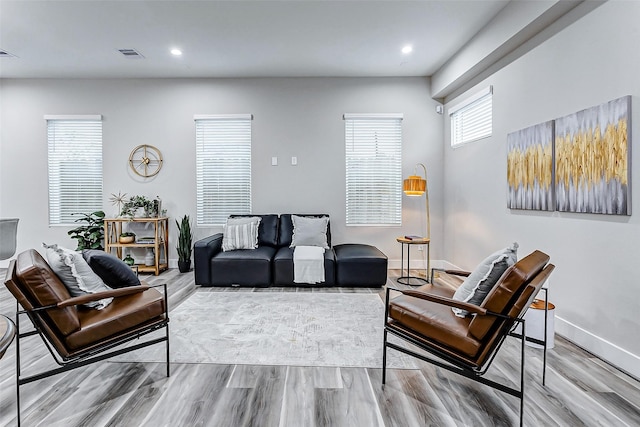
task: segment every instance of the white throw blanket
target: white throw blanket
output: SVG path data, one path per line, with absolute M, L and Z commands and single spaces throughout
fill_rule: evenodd
M 325 281 L 324 266 L 324 253 L 325 249 L 321 247 L 311 246 L 296 246 L 294 249 L 293 263 L 294 261 L 294 282 L 312 284 L 320 283 Z

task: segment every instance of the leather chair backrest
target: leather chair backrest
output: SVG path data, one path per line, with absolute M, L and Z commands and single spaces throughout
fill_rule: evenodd
M 258 246 L 267 246 L 278 247 L 278 230 L 279 222 L 277 214 L 266 214 L 264 215 L 231 215 L 231 217 L 260 217 L 261 219 L 258 230 Z
M 29 309 L 56 304 L 71 297 L 67 289 L 40 254 L 34 248 L 19 254 L 15 261 L 11 263 L 11 268 L 8 275 L 9 279 L 6 283 L 7 287 L 25 309 Z M 42 313 L 43 318 L 50 320 L 49 324 L 64 337 L 81 328 L 76 307 L 68 307 L 61 309 L 52 309 Z
M 554 264 L 548 264 L 545 268 L 534 277 L 526 286 L 520 296 L 507 312 L 508 315 L 513 318 L 522 318 L 536 296 L 555 268 Z M 499 318 L 489 334 L 486 335 L 484 345 L 480 352 L 476 355 L 476 361 L 478 365 L 482 365 L 489 360 L 491 355 L 500 343 L 506 332 L 511 328 L 512 322 Z
M 279 241 L 279 247 L 287 247 L 291 246 L 294 229 L 292 218 L 291 219 L 292 214 L 280 214 Z M 293 214 L 297 216 L 321 218 L 319 217 L 329 217 L 329 214 Z M 329 247 L 331 247 L 331 243 L 330 220 L 327 226 L 327 242 Z
M 540 251 L 536 250 L 520 260 L 505 272 L 496 285 L 486 297 L 481 306 L 494 313 L 509 314 L 515 309 L 514 307 L 524 291 L 530 283 L 543 269 L 549 261 L 549 256 Z M 469 326 L 469 333 L 478 340 L 482 340 L 486 337 L 488 333 L 500 319 L 493 316 L 475 316 Z

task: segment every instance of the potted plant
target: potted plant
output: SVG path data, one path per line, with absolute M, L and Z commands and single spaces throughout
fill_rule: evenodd
M 74 222 L 83 222 L 87 225 L 82 225 L 72 230 L 68 231 L 68 235 L 77 240 L 77 250 L 79 251 L 85 249 L 103 249 L 104 233 L 104 221 L 105 213 L 102 211 L 96 211 L 89 214 L 79 213 L 75 213 L 72 215 L 82 215 L 82 217 L 75 220 Z
M 178 228 L 178 240 L 177 244 L 178 262 L 179 271 L 182 273 L 188 272 L 191 265 L 192 243 L 192 239 L 193 237 L 191 229 L 190 219 L 188 215 L 185 215 L 179 223 L 176 219 L 176 224 Z
M 119 237 L 119 242 L 123 244 L 133 243 L 135 240 L 136 235 L 132 232 L 122 232 Z
M 123 204 L 121 215 L 131 217 L 142 217 L 139 213 L 139 209 L 144 210 L 144 217 L 157 217 L 159 214 L 158 209 L 160 209 L 160 200 L 158 199 L 151 200 L 144 196 L 140 196 L 136 195 L 131 197 L 128 201 Z

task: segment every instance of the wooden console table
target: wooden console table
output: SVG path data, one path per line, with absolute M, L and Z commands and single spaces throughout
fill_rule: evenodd
M 152 218 L 116 218 L 104 220 L 105 238 L 105 251 L 110 254 L 115 249 L 117 257 L 122 259 L 122 248 L 152 248 L 154 251 L 154 265 L 150 266 L 139 264 L 136 265 L 139 272 L 151 272 L 157 275 L 168 268 L 168 217 Z M 134 242 L 132 243 L 119 243 L 119 237 L 123 230 L 123 223 L 153 223 L 154 241 L 149 243 Z M 164 256 L 164 262 L 159 262 Z

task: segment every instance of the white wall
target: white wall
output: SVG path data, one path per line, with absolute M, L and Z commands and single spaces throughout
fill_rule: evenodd
M 494 86 L 494 132 L 491 138 L 454 149 L 449 148 L 449 119 L 445 119 L 445 157 L 444 258 L 464 268 L 471 268 L 487 254 L 514 241 L 519 241 L 521 257 L 538 248 L 548 253 L 557 268 L 551 279 L 550 300 L 556 304 L 556 331 L 640 378 L 640 317 L 640 281 L 636 267 L 640 256 L 640 209 L 636 202 L 631 217 L 523 211 L 511 211 L 506 208 L 506 136 L 510 132 L 587 108 L 626 95 L 633 95 L 632 138 L 639 142 L 638 118 L 640 87 L 640 58 L 636 53 L 640 40 L 637 19 L 640 14 L 640 2 L 608 2 L 530 52 L 491 76 L 466 93 L 471 93 L 490 84 Z M 640 165 L 640 149 L 632 149 L 634 170 L 632 180 L 633 199 L 640 200 L 640 176 L 635 165 Z M 453 106 L 461 97 L 446 104 Z
M 48 227 L 47 211 L 47 170 L 45 114 L 103 114 L 105 212 L 117 211 L 108 201 L 110 195 L 119 191 L 132 195 L 160 196 L 171 218 L 189 214 L 195 219 L 195 149 L 194 114 L 252 113 L 253 146 L 252 151 L 253 205 L 255 213 L 329 213 L 332 218 L 333 243 L 357 242 L 374 244 L 388 255 L 392 263 L 400 258 L 400 249 L 394 237 L 405 234 L 424 234 L 424 199 L 403 198 L 403 227 L 345 227 L 345 178 L 343 113 L 403 112 L 403 174 L 409 175 L 415 163 L 423 161 L 429 168 L 433 247 L 432 258 L 437 257 L 442 247 L 442 116 L 435 114 L 436 102 L 430 99 L 430 84 L 427 78 L 271 78 L 257 79 L 37 80 L 33 79 L 8 79 L 0 81 L 1 122 L 0 217 L 20 217 L 18 249 L 39 248 L 42 241 L 75 246 L 66 233 L 70 227 Z M 131 173 L 128 167 L 128 157 L 133 147 L 144 143 L 158 147 L 164 155 L 164 167 L 155 178 L 145 181 Z M 175 222 L 170 227 L 170 259 L 175 259 Z M 195 237 L 200 238 L 222 230 L 213 228 L 195 228 Z M 279 156 L 279 166 L 271 167 L 271 156 Z M 298 156 L 298 166 L 290 166 L 291 156 Z

